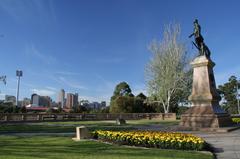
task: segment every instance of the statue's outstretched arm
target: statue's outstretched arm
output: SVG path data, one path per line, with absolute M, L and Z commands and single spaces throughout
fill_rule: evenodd
M 190 36 L 189 34 L 189 38 L 191 38 L 194 34 L 193 32 Z

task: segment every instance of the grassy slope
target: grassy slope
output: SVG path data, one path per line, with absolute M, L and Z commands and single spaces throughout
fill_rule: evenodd
M 101 143 L 93 141 L 86 141 L 76 142 L 72 141 L 69 137 L 40 137 L 42 136 L 34 137 L 27 137 L 5 136 L 0 136 L 0 158 L 9 159 L 42 159 L 46 158 L 51 159 L 85 159 L 95 159 L 93 158 L 102 159 L 136 159 L 134 158 L 143 159 L 182 159 L 186 158 L 197 159 L 211 159 L 212 157 L 211 155 L 199 153 L 200 152 L 188 151 L 167 150 L 153 149 L 129 148 L 126 147 Z

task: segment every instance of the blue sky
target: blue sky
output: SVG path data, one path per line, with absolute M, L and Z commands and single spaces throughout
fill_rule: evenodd
M 164 25 L 173 22 L 180 23 L 182 30 L 181 38 L 186 44 L 190 53 L 192 54 L 197 51 L 191 46 L 191 39 L 188 39 L 188 35 L 193 31 L 193 19 L 198 18 L 200 23 L 205 41 L 212 53 L 212 58 L 216 65 L 214 69 L 217 85 L 227 81 L 230 75 L 236 75 L 239 79 L 240 69 L 239 57 L 240 49 L 240 22 L 239 18 L 240 14 L 240 1 L 236 0 L 224 0 L 220 1 L 214 0 L 210 1 L 206 0 L 199 1 L 185 0 L 106 0 L 0 0 L 0 17 L 1 21 L 0 30 L 0 75 L 7 75 L 7 85 L 0 84 L 0 98 L 3 98 L 5 94 L 10 94 L 15 95 L 17 82 L 15 75 L 16 68 L 23 70 L 23 76 L 21 80 L 20 91 L 20 98 L 29 97 L 34 92 L 43 95 L 48 95 L 55 99 L 58 91 L 62 88 L 67 92 L 79 93 L 80 99 L 88 99 L 91 101 L 99 101 L 104 100 L 108 101 L 113 92 L 115 85 L 122 81 L 127 81 L 135 94 L 142 92 L 146 92 L 144 73 L 144 69 L 151 55 L 148 49 L 149 43 L 154 39 L 161 39 Z

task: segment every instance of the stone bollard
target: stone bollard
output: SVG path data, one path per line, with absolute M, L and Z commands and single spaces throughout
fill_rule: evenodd
M 81 140 L 90 138 L 90 134 L 88 130 L 85 126 L 78 126 L 80 127 L 76 127 L 76 137 L 71 139 L 75 140 L 73 141 L 80 141 Z

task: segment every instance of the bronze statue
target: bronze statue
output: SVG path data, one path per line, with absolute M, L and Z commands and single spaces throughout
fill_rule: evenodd
M 195 39 L 195 43 L 193 42 L 192 42 L 197 49 L 199 50 L 199 56 L 205 55 L 206 57 L 210 58 L 210 54 L 211 54 L 209 49 L 205 43 L 204 44 L 204 39 L 201 34 L 201 27 L 198 23 L 198 21 L 199 20 L 195 19 L 194 24 L 194 32 L 188 37 L 191 38 L 194 34 Z

